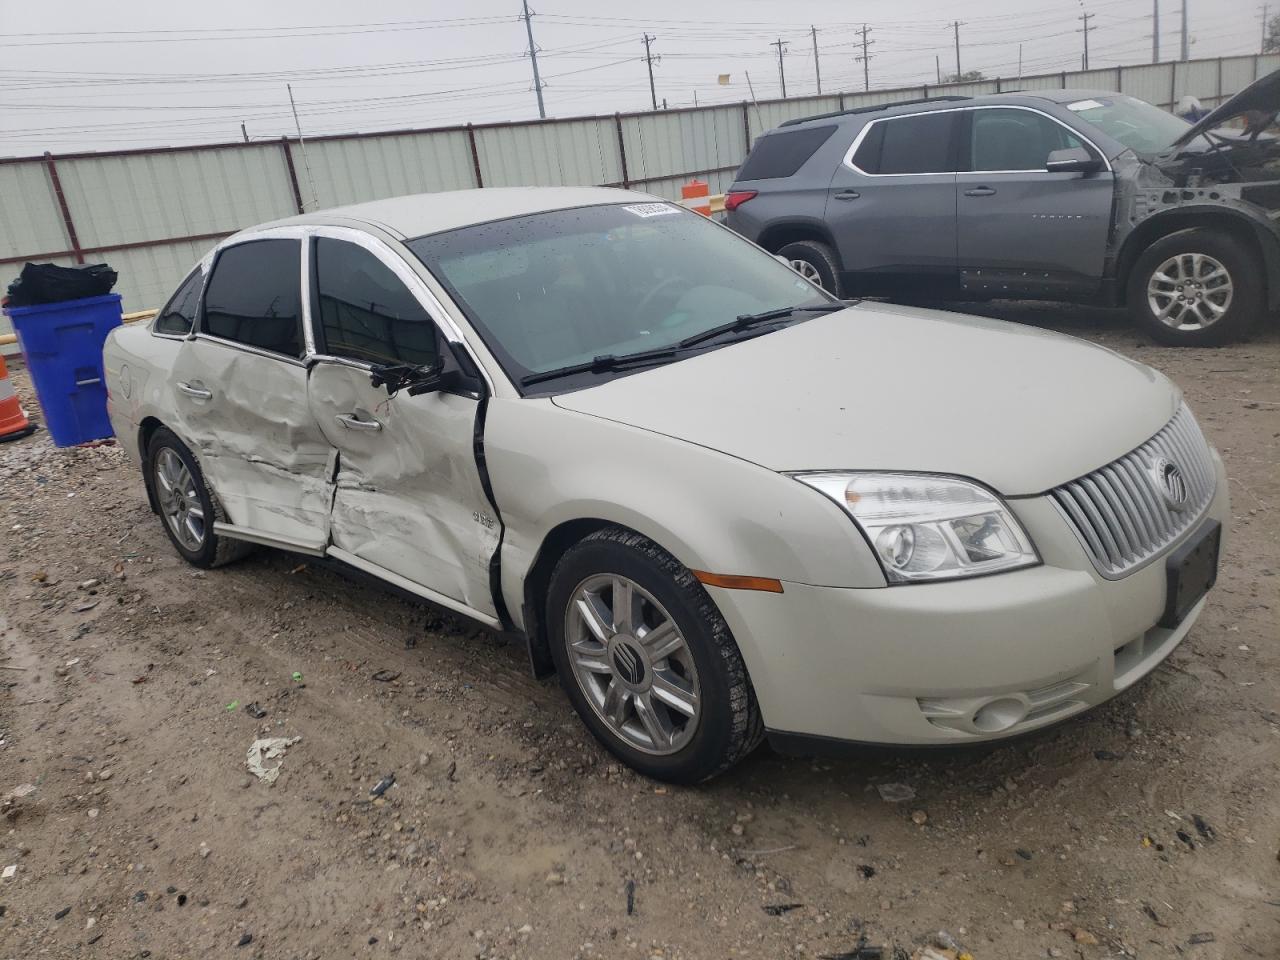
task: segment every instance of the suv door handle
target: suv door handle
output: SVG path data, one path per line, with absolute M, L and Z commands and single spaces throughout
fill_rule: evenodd
M 975 188 L 965 191 L 965 196 L 972 197 L 983 197 L 995 195 L 997 191 L 993 188 L 985 186 L 980 186 Z
M 177 385 L 178 389 L 185 394 L 195 399 L 204 400 L 210 400 L 212 397 L 212 392 L 206 389 L 195 386 L 191 383 L 179 382 Z
M 335 420 L 348 429 L 353 429 L 371 431 L 379 431 L 383 428 L 381 423 L 373 419 L 365 420 L 350 414 L 335 415 Z
M 853 190 L 843 190 L 834 194 L 834 198 L 839 200 L 848 201 L 854 200 L 860 198 L 860 193 Z

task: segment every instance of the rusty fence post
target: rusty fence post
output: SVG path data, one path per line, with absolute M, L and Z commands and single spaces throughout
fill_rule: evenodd
M 624 136 L 620 113 L 615 112 L 614 118 L 615 122 L 615 127 L 620 159 L 623 189 L 629 189 L 631 184 L 626 156 Z
M 55 161 L 53 155 L 46 151 L 44 155 L 44 160 L 67 233 L 69 242 L 76 262 L 83 264 L 85 259 L 79 240 L 70 209 L 63 190 Z
M 475 180 L 475 186 L 481 189 L 484 185 L 476 137 L 473 124 L 468 123 L 466 129 L 467 133 Z
M 282 136 L 280 142 L 295 203 L 297 213 L 301 214 L 305 212 L 296 171 L 290 149 L 287 136 Z

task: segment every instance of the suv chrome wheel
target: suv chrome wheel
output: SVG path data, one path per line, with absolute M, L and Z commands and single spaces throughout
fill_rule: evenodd
M 156 490 L 162 514 L 170 529 L 183 546 L 192 551 L 200 550 L 206 533 L 204 512 L 191 472 L 172 448 L 164 447 L 156 456 L 154 474 Z
M 649 593 L 624 575 L 602 574 L 587 578 L 573 590 L 566 614 L 565 633 L 566 651 L 574 678 L 596 714 L 621 741 L 638 750 L 657 755 L 674 754 L 688 744 L 697 729 L 701 706 L 700 689 L 691 651 L 669 612 Z
M 1234 296 L 1234 286 L 1231 275 L 1223 264 L 1213 257 L 1200 253 L 1181 253 L 1166 260 L 1152 273 L 1147 286 L 1147 300 L 1153 315 L 1162 323 L 1176 330 L 1188 331 L 1199 330 L 1212 325 L 1229 310 Z
M 800 259 L 791 259 L 788 264 L 801 276 L 805 279 L 810 281 L 821 287 L 823 286 L 821 276 L 818 270 L 813 264 L 808 261 Z

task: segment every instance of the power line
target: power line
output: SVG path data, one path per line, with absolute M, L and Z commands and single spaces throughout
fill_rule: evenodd
M 779 37 L 775 42 L 768 44 L 777 48 L 778 66 L 782 99 L 787 99 L 783 57 L 785 52 L 786 42 Z
M 532 15 L 528 6 L 528 0 L 522 0 L 522 18 L 525 22 L 528 40 L 528 55 L 532 64 L 533 84 L 536 95 L 539 114 L 539 119 L 547 119 L 542 91 L 543 84 L 540 78 L 537 62 L 538 49 L 533 37 L 532 26 Z
M 860 30 L 861 38 L 861 46 L 862 52 L 860 56 L 855 57 L 855 62 L 861 62 L 863 67 L 864 91 L 869 91 L 869 63 L 870 55 L 867 47 L 877 41 L 868 41 L 868 35 L 870 31 L 865 23 Z
M 650 44 L 657 40 L 656 36 L 651 36 L 646 32 L 642 38 L 645 49 L 645 54 L 644 59 L 647 64 L 649 84 L 651 95 L 652 108 L 655 112 L 658 109 L 653 71 L 653 64 L 656 59 L 660 59 L 660 57 L 655 58 L 652 54 Z

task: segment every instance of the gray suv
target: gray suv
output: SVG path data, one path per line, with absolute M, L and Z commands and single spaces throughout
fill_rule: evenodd
M 1128 306 L 1138 324 L 1163 344 L 1214 345 L 1240 335 L 1262 312 L 1280 307 L 1280 141 L 1265 132 L 1280 105 L 1279 70 L 1239 93 L 1194 125 L 1141 100 L 1112 92 L 1052 90 L 967 98 L 947 97 L 864 108 L 790 121 L 758 138 L 726 196 L 727 224 L 837 295 L 964 300 L 1027 298 Z

